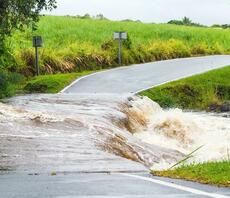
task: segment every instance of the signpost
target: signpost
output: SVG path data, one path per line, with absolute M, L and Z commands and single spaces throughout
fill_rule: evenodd
M 33 39 L 33 47 L 35 47 L 35 59 L 36 73 L 38 75 L 40 75 L 39 63 L 38 48 L 41 47 L 42 47 L 42 37 L 40 36 L 34 36 Z
M 114 39 L 119 41 L 118 56 L 119 65 L 123 64 L 122 63 L 122 40 L 126 40 L 127 38 L 127 32 L 114 32 Z

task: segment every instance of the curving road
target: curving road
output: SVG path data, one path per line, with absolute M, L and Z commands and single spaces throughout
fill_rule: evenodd
M 2 174 L 0 178 L 0 198 L 44 198 L 48 197 L 57 198 L 116 198 L 120 197 L 129 198 L 148 198 L 152 197 L 161 198 L 203 198 L 208 197 L 225 198 L 230 197 L 230 190 L 225 188 L 220 188 L 188 182 L 163 178 L 159 178 L 149 175 L 147 170 L 142 166 L 133 162 L 125 161 L 124 166 L 122 170 L 130 169 L 124 173 L 114 172 L 90 172 L 86 173 L 70 172 L 61 172 L 53 176 L 46 172 L 39 174 L 29 174 L 25 172 L 16 172 L 8 174 Z M 61 92 L 64 93 L 81 93 L 90 94 L 94 93 L 113 94 L 121 94 L 136 93 L 140 91 L 166 82 L 200 73 L 230 65 L 230 56 L 211 56 L 207 57 L 190 58 L 171 60 L 119 68 L 97 73 L 80 79 L 76 81 Z M 91 166 L 94 167 L 97 165 L 97 159 Z M 68 159 L 64 165 L 70 166 Z M 56 108 L 58 104 L 53 104 Z M 52 106 L 51 102 L 48 106 Z M 66 167 L 60 167 L 63 169 Z
M 114 93 L 118 94 L 123 93 L 125 94 L 130 93 L 136 93 L 154 86 L 167 82 L 205 72 L 211 70 L 219 68 L 230 65 L 230 55 L 219 55 L 217 56 L 212 56 L 192 58 L 177 59 L 150 63 L 125 67 L 122 67 L 102 72 L 97 73 L 80 79 L 76 81 L 68 87 L 61 92 L 68 93 Z

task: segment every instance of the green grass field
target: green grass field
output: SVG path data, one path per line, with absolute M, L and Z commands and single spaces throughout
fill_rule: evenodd
M 104 20 L 81 19 L 70 17 L 44 16 L 38 24 L 38 30 L 35 32 L 28 30 L 22 33 L 16 32 L 13 37 L 8 39 L 7 45 L 12 52 L 15 62 L 16 63 L 8 65 L 10 69 L 22 73 L 27 76 L 33 75 L 34 71 L 33 67 L 34 63 L 34 50 L 31 46 L 31 39 L 33 35 L 42 35 L 44 42 L 44 47 L 40 49 L 42 72 L 47 74 L 60 72 L 63 73 L 109 68 L 117 66 L 117 43 L 113 41 L 113 31 L 127 31 L 129 35 L 129 41 L 124 42 L 123 55 L 123 65 L 167 59 L 212 54 L 230 54 L 230 30 L 217 29 L 211 28 L 190 27 L 165 24 L 145 24 L 137 22 L 119 22 Z
M 15 32 L 12 36 L 7 39 L 6 44 L 8 51 L 7 55 L 1 57 L 0 74 L 0 98 L 13 95 L 17 87 L 22 85 L 35 74 L 34 59 L 34 50 L 32 46 L 32 36 L 37 35 L 42 35 L 44 43 L 43 47 L 39 49 L 41 71 L 43 75 L 51 74 L 72 73 L 80 73 L 86 71 L 92 71 L 111 68 L 118 66 L 117 62 L 117 42 L 113 40 L 113 31 L 127 31 L 129 35 L 129 39 L 123 43 L 123 65 L 127 65 L 168 59 L 204 55 L 219 54 L 230 54 L 230 30 L 210 28 L 193 27 L 164 24 L 146 24 L 138 22 L 123 22 L 104 20 L 82 19 L 74 17 L 42 16 L 37 31 L 32 32 L 31 27 L 22 32 Z M 11 77 L 21 75 L 21 77 L 17 77 L 17 82 Z
M 173 178 L 178 179 L 185 179 L 191 181 L 199 182 L 205 184 L 209 184 L 221 186 L 230 187 L 230 161 L 223 161 L 221 162 L 210 162 L 198 164 L 184 165 L 175 169 L 171 170 L 163 171 L 152 171 L 152 174 L 156 176 L 160 176 Z
M 100 48 L 102 43 L 111 39 L 113 32 L 119 30 L 128 32 L 134 45 L 143 44 L 148 44 L 154 41 L 159 40 L 163 41 L 171 39 L 178 39 L 187 42 L 191 46 L 197 45 L 198 43 L 203 42 L 207 43 L 207 45 L 214 45 L 217 41 L 224 48 L 230 50 L 230 30 L 217 29 L 211 28 L 205 28 L 182 26 L 163 24 L 145 24 L 137 22 L 120 22 L 105 20 L 80 19 L 72 17 L 45 16 L 41 18 L 36 34 L 39 34 L 43 36 L 45 41 L 45 46 L 54 49 L 60 49 L 67 48 L 71 45 L 84 42 L 89 43 L 94 47 Z M 25 32 L 27 33 L 15 34 L 14 38 L 21 42 L 22 47 L 31 47 L 30 35 L 31 36 L 30 31 Z M 14 45 L 20 49 L 18 44 Z
M 230 100 L 230 82 L 229 78 L 230 74 L 230 66 L 224 68 L 215 70 L 199 75 L 194 76 L 177 81 L 165 84 L 151 89 L 143 92 L 140 94 L 147 96 L 158 103 L 163 107 L 168 108 L 172 108 L 177 107 L 185 109 L 202 110 L 207 110 L 207 111 L 211 110 L 212 106 L 216 106 L 217 107 Z

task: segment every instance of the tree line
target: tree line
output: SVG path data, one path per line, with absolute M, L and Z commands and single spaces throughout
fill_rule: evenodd
M 185 16 L 186 17 L 184 17 L 180 20 L 171 20 L 167 23 L 170 24 L 181 25 L 188 26 L 203 27 L 208 27 L 208 26 L 198 23 L 193 22 L 191 19 Z M 221 28 L 226 29 L 230 28 L 230 24 L 215 24 L 210 27 L 217 28 Z

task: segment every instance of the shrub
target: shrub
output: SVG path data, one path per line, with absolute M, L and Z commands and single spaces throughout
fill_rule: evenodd
M 169 39 L 171 40 L 163 41 L 157 41 L 151 44 L 148 50 L 153 56 L 154 56 L 155 60 L 162 60 L 176 58 L 188 57 L 191 56 L 191 53 L 189 49 L 183 41 L 178 40 L 174 39 Z
M 224 48 L 217 42 L 211 46 L 211 53 L 214 54 L 224 54 L 225 52 Z
M 3 71 L 0 70 L 0 98 L 8 97 L 14 95 L 19 85 L 23 80 L 23 78 L 20 74 L 14 73 L 10 73 Z
M 207 44 L 203 42 L 199 44 L 198 44 L 191 48 L 193 49 L 191 50 L 193 55 L 204 55 L 209 54 L 210 51 Z

